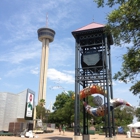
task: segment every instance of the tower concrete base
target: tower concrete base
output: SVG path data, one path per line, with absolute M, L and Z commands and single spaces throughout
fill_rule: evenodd
M 90 135 L 83 135 L 83 140 L 90 140 Z
M 104 140 L 117 140 L 115 138 L 117 137 L 105 137 Z
M 117 136 L 113 136 L 114 140 L 117 140 Z
M 74 135 L 73 140 L 82 140 L 82 135 L 80 136 L 75 136 Z

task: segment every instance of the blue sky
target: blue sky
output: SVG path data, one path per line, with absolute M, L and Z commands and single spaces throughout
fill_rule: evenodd
M 97 8 L 97 5 L 91 0 L 78 0 L 74 1 L 68 0 L 23 0 L 11 0 L 13 1 L 5 0 L 0 0 L 0 42 L 0 92 L 5 92 L 18 93 L 28 88 L 36 92 L 36 104 L 38 99 L 39 77 L 40 68 L 41 50 L 41 43 L 38 39 L 37 34 L 37 30 L 42 27 L 48 26 L 48 27 L 53 29 L 56 33 L 54 40 L 50 45 L 49 56 L 48 75 L 47 88 L 46 103 L 46 107 L 48 107 L 50 103 L 55 101 L 55 97 L 59 94 L 64 90 L 70 90 L 74 91 L 75 49 L 75 42 L 74 38 L 71 33 L 73 31 L 92 22 L 98 22 L 96 23 L 106 24 L 106 16 L 110 11 L 109 7 L 101 8 Z M 138 105 L 138 97 L 133 95 L 129 90 L 131 84 L 125 84 L 118 81 L 113 81 L 113 88 L 114 98 L 121 98 L 125 100 L 130 102 L 134 106 Z M 125 51 L 125 49 L 120 47 L 112 46 L 112 70 L 113 74 L 118 71 L 121 65 L 121 56 Z M 46 15 L 48 15 L 48 22 L 46 19 Z

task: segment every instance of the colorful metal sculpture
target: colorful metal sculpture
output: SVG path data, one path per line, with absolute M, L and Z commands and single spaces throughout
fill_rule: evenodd
M 93 116 L 99 117 L 100 116 L 105 116 L 106 113 L 107 115 L 108 106 L 107 108 L 107 103 L 106 103 L 102 105 L 97 108 L 92 107 L 85 102 L 83 100 L 83 104 L 87 112 Z M 117 98 L 115 99 L 110 99 L 110 109 L 111 111 L 115 108 L 122 105 L 125 105 L 133 108 L 133 106 L 124 100 L 122 99 Z
M 93 101 L 96 106 L 101 106 L 103 102 L 103 101 L 102 97 L 101 97 L 97 95 L 98 96 L 94 96 Z
M 88 96 L 94 94 L 99 94 L 105 96 L 106 96 L 106 94 L 105 90 L 101 87 L 97 85 L 94 85 L 87 87 L 80 91 L 80 99 L 86 98 Z

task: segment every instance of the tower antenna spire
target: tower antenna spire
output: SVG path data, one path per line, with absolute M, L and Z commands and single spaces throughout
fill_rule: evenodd
M 46 15 L 46 27 L 48 27 L 48 12 Z
M 94 14 L 93 16 L 93 23 L 94 21 Z

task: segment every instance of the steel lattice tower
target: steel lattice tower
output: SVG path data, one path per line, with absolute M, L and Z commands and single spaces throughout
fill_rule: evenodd
M 92 23 L 88 25 L 74 31 L 72 33 L 75 39 L 75 91 L 75 125 L 74 132 L 76 137 L 80 136 L 80 103 L 79 94 L 81 89 L 92 85 L 93 84 L 97 85 L 101 85 L 106 92 L 107 90 L 107 96 L 106 100 L 104 97 L 104 102 L 107 102 L 108 107 L 107 112 L 108 110 L 108 115 L 106 115 L 106 117 L 107 121 L 105 121 L 106 133 L 106 137 L 112 138 L 112 131 L 115 137 L 114 119 L 110 120 L 115 117 L 114 116 L 113 110 L 110 116 L 110 98 L 113 98 L 112 81 L 111 59 L 110 45 L 114 44 L 113 43 L 112 37 L 110 33 L 105 32 L 105 25 L 102 24 Z M 85 111 L 84 107 L 83 109 L 83 119 L 84 117 L 83 126 L 83 139 L 89 139 L 88 132 L 88 120 L 87 122 L 88 115 Z M 84 98 L 83 100 L 85 101 L 88 99 Z

